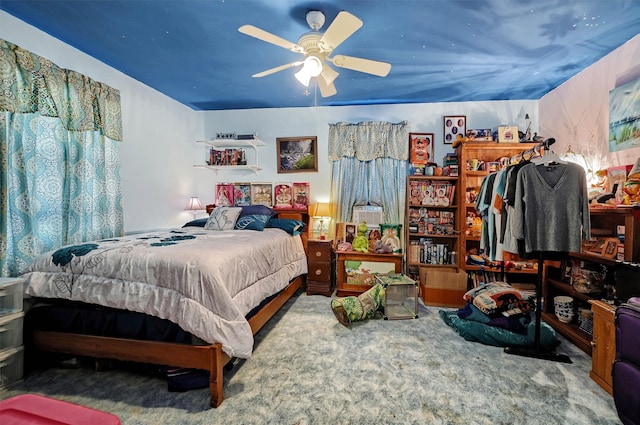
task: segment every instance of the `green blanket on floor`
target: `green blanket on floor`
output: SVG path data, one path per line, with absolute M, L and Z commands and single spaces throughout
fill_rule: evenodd
M 535 322 L 533 319 L 527 326 L 527 334 L 521 334 L 475 321 L 463 319 L 458 316 L 458 310 L 447 311 L 445 310 L 439 310 L 439 314 L 445 323 L 451 327 L 467 341 L 479 342 L 488 345 L 504 347 L 531 347 L 535 346 Z M 547 349 L 556 347 L 560 343 L 556 336 L 554 329 L 542 321 L 540 329 L 540 347 Z

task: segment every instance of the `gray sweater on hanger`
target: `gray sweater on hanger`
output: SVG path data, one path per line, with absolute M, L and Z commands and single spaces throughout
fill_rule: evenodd
M 580 252 L 582 240 L 590 238 L 590 224 L 589 205 L 585 171 L 579 165 L 572 163 L 561 163 L 553 165 L 537 164 L 531 163 L 521 168 L 518 173 L 512 227 L 515 238 L 524 240 L 525 253 L 538 252 Z

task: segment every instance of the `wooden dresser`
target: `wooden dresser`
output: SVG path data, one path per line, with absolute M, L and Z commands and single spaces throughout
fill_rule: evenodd
M 332 296 L 335 285 L 335 262 L 333 250 L 333 240 L 325 240 L 309 239 L 307 242 L 308 271 L 306 289 L 307 295 L 318 295 Z

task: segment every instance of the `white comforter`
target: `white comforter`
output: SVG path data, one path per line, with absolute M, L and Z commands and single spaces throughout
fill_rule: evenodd
M 291 279 L 307 272 L 307 263 L 300 236 L 292 236 L 279 229 L 268 228 L 261 232 L 248 230 L 212 231 L 199 228 L 184 228 L 175 230 L 145 233 L 114 239 L 71 245 L 39 256 L 29 267 L 23 276 L 27 284 L 26 293 L 34 297 L 60 298 L 145 313 L 173 321 L 192 334 L 209 343 L 220 342 L 226 354 L 233 357 L 250 358 L 253 346 L 253 335 L 245 316 L 264 299 L 286 287 Z

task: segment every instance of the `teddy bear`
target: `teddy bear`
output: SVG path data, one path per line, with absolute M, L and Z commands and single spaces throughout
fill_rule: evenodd
M 370 253 L 374 253 L 376 249 L 375 245 L 376 241 L 382 240 L 381 239 L 381 234 L 379 230 L 375 229 L 374 229 L 369 232 L 368 243 L 368 252 Z

